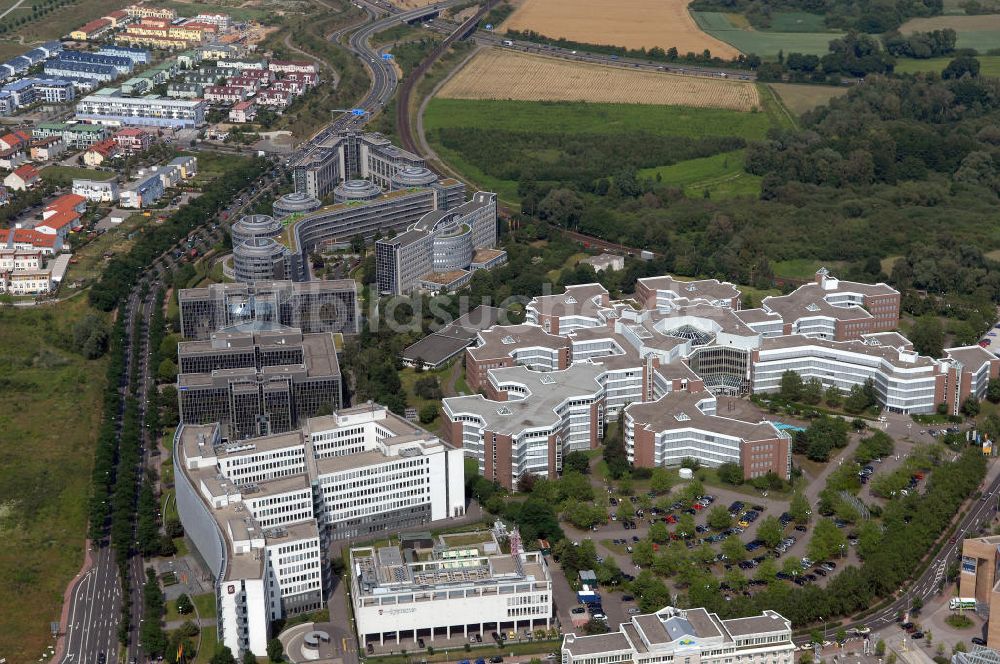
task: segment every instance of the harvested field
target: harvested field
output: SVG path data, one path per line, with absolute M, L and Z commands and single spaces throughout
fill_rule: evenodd
M 989 15 L 944 16 L 911 19 L 900 27 L 900 32 L 906 35 L 916 32 L 922 32 L 950 28 L 957 32 L 957 47 L 975 49 L 981 53 L 985 53 L 1000 44 L 1000 14 L 987 14 Z
M 502 24 L 501 29 L 531 30 L 551 38 L 562 38 L 585 43 L 622 46 L 627 48 L 676 47 L 681 54 L 689 52 L 700 53 L 708 48 L 715 57 L 735 58 L 739 53 L 734 47 L 703 32 L 692 18 L 687 9 L 690 0 L 618 0 L 611 2 L 604 0 L 524 0 L 515 12 Z
M 833 98 L 845 95 L 849 89 L 842 87 L 815 85 L 809 85 L 785 83 L 773 83 L 768 84 L 773 88 L 787 108 L 796 115 L 800 115 L 817 107 L 826 104 Z
M 502 49 L 488 49 L 480 52 L 442 87 L 437 96 L 445 98 L 538 101 L 580 101 L 606 103 L 667 105 L 750 111 L 760 107 L 760 100 L 756 86 L 749 82 L 670 74 L 567 61 L 548 57 L 529 55 Z

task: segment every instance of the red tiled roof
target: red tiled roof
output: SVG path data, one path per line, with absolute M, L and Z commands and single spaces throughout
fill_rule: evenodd
M 29 164 L 24 164 L 13 171 L 13 173 L 25 181 L 29 181 L 39 177 L 39 172 L 35 167 Z
M 138 128 L 130 127 L 132 128 L 125 128 L 118 131 L 113 136 L 142 136 L 148 134 L 145 130 Z
M 106 139 L 91 146 L 88 151 L 91 152 L 96 152 L 107 158 L 117 150 L 117 143 L 112 139 Z
M 30 229 L 12 229 L 11 239 L 13 243 L 23 243 L 30 244 L 36 247 L 54 247 L 57 240 L 57 236 L 43 233 Z
M 73 211 L 65 210 L 60 210 L 43 221 L 39 226 L 51 228 L 57 231 L 66 226 L 77 223 L 81 215 Z
M 111 25 L 110 21 L 104 18 L 100 18 L 89 22 L 78 28 L 78 30 L 87 34 L 90 34 L 103 28 Z
M 65 194 L 55 199 L 46 206 L 45 210 L 56 210 L 60 211 L 71 210 L 86 202 L 86 197 L 80 195 L 69 193 L 71 194 Z

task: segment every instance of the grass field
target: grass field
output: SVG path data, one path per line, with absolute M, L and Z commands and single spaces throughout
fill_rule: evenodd
M 827 104 L 833 98 L 842 96 L 847 93 L 847 88 L 843 87 L 816 85 L 807 85 L 783 83 L 770 83 L 769 85 L 778 95 L 786 107 L 796 115 L 800 115 L 819 106 Z
M 694 19 L 705 32 L 730 44 L 743 53 L 754 54 L 766 59 L 775 58 L 780 50 L 787 54 L 793 52 L 821 55 L 828 53 L 828 45 L 830 41 L 841 36 L 841 33 L 829 32 L 824 33 L 807 31 L 797 32 L 778 32 L 772 28 L 766 31 L 759 31 L 735 25 L 726 14 L 719 12 L 691 12 Z
M 520 53 L 500 48 L 481 51 L 442 87 L 438 95 L 444 98 L 469 99 L 510 99 L 532 101 L 579 101 L 604 103 L 676 105 L 749 111 L 760 107 L 757 89 L 752 82 L 670 74 L 563 60 Z
M 829 33 L 829 29 L 825 24 L 823 15 L 801 12 L 774 12 L 771 16 L 770 26 L 766 28 L 761 28 L 761 32 L 802 33 Z
M 74 253 L 74 258 L 77 262 L 70 265 L 67 272 L 66 283 L 81 282 L 85 286 L 99 277 L 106 264 L 104 254 L 108 252 L 120 254 L 128 251 L 135 242 L 135 237 L 129 237 L 132 233 L 146 224 L 151 223 L 151 218 L 144 217 L 140 212 L 132 215 L 119 225 L 107 231 L 90 242 Z
M 197 615 L 202 619 L 211 619 L 216 617 L 216 599 L 214 593 L 206 593 L 189 597 L 197 609 Z M 167 610 L 163 621 L 168 622 L 176 620 L 190 619 L 195 620 L 195 613 L 183 615 L 177 613 L 175 600 L 169 600 L 167 603 Z
M 49 622 L 59 620 L 64 589 L 82 565 L 94 437 L 99 421 L 105 361 L 86 361 L 69 348 L 74 323 L 89 312 L 84 295 L 52 307 L 0 308 L 0 486 L 0 607 L 0 653 L 11 662 L 35 661 L 50 641 Z
M 639 170 L 639 177 L 654 179 L 659 175 L 659 182 L 681 188 L 688 197 L 703 197 L 706 190 L 710 198 L 716 199 L 740 196 L 759 196 L 761 177 L 748 174 L 743 170 L 744 150 L 738 150 L 708 157 L 684 161 L 668 166 Z
M 479 186 L 498 193 L 504 201 L 514 202 L 519 200 L 516 181 L 489 175 L 459 152 L 445 147 L 437 137 L 442 128 L 469 128 L 490 131 L 526 132 L 557 135 L 571 131 L 575 134 L 610 135 L 632 132 L 643 132 L 660 136 L 680 136 L 694 138 L 717 136 L 739 136 L 749 139 L 760 139 L 781 119 L 769 112 L 750 113 L 716 109 L 697 109 L 686 107 L 625 104 L 621 105 L 588 103 L 466 100 L 433 98 L 429 103 L 424 118 L 424 125 L 428 139 L 442 159 Z M 552 157 L 539 150 L 523 156 L 526 160 L 544 160 Z
M 58 39 L 78 27 L 113 10 L 122 8 L 131 3 L 126 0 L 78 0 L 80 1 L 57 9 L 43 17 L 17 28 L 15 34 L 29 43 L 42 40 Z
M 525 0 L 502 25 L 501 29 L 531 30 L 552 38 L 563 38 L 584 43 L 624 46 L 629 48 L 676 47 L 681 54 L 689 52 L 700 53 L 706 49 L 716 56 L 729 59 L 738 55 L 737 50 L 720 40 L 703 32 L 694 21 L 687 9 L 690 0 L 618 0 L 611 2 L 604 0 Z
M 958 34 L 956 47 L 961 48 L 975 49 L 981 53 L 1000 46 L 1000 14 L 991 14 L 987 15 L 963 16 L 941 16 L 926 18 L 918 18 L 909 20 L 900 27 L 900 32 L 905 35 L 917 32 L 923 32 L 948 28 L 954 29 Z
M 223 4 L 191 2 L 181 2 L 169 0 L 159 0 L 151 4 L 174 9 L 182 16 L 189 17 L 202 13 L 222 12 L 231 16 L 234 20 L 243 21 L 253 19 L 260 19 L 271 14 L 267 10 L 258 8 Z
M 952 58 L 947 57 L 920 60 L 916 59 L 897 59 L 895 72 L 899 73 L 940 72 L 947 67 Z M 976 56 L 981 64 L 980 74 L 984 76 L 1000 77 L 1000 56 Z
M 699 109 L 687 107 L 626 104 L 599 104 L 595 103 L 464 100 L 434 98 L 428 105 L 424 120 L 425 126 L 429 133 L 441 127 L 470 127 L 487 129 L 560 132 L 571 131 L 578 134 L 608 134 L 638 131 L 667 136 L 740 136 L 750 139 L 763 139 L 771 125 L 766 113 L 746 113 L 720 109 Z
M 40 170 L 40 175 L 43 180 L 49 181 L 59 184 L 69 184 L 75 178 L 82 178 L 101 181 L 108 180 L 116 176 L 113 171 L 107 171 L 77 167 L 57 165 L 50 165 Z

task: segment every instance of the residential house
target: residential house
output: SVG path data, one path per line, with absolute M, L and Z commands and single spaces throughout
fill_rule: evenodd
M 63 244 L 62 239 L 59 235 L 42 233 L 33 229 L 15 228 L 7 230 L 7 247 L 17 249 L 38 250 L 48 255 L 61 251 Z
M 245 99 L 247 95 L 247 90 L 243 88 L 225 85 L 223 86 L 208 86 L 204 88 L 204 99 L 209 102 L 227 104 L 234 104 Z
M 76 41 L 89 41 L 95 39 L 114 27 L 112 21 L 104 18 L 100 18 L 91 21 L 76 29 L 70 32 L 70 38 Z
M 27 145 L 31 139 L 31 134 L 22 130 L 17 130 L 0 136 L 0 149 L 4 150 Z
M 153 135 L 149 132 L 139 128 L 130 127 L 121 129 L 114 134 L 112 138 L 117 145 L 120 152 L 127 154 L 134 154 L 148 150 L 151 146 L 153 142 Z
M 74 179 L 72 183 L 72 192 L 87 199 L 89 201 L 100 203 L 105 202 L 113 202 L 119 199 L 119 188 L 118 183 L 115 179 L 108 180 Z
M 155 203 L 164 194 L 164 188 L 161 176 L 156 171 L 145 175 L 135 182 L 129 184 L 120 191 L 120 206 L 124 208 L 140 208 L 147 207 Z
M 23 191 L 36 185 L 40 179 L 40 175 L 37 169 L 33 166 L 29 164 L 23 164 L 17 168 L 5 177 L 3 183 L 6 188 L 17 191 Z
M 115 158 L 119 155 L 119 146 L 113 138 L 109 138 L 93 145 L 85 152 L 83 158 L 86 165 L 92 167 L 98 167 L 108 160 Z
M 294 97 L 290 93 L 282 90 L 270 89 L 259 91 L 256 97 L 256 102 L 262 106 L 269 106 L 274 107 L 279 110 L 286 108 L 291 102 Z
M 54 159 L 66 151 L 66 144 L 62 136 L 49 136 L 49 137 L 32 141 L 29 148 L 31 159 L 35 161 L 48 161 Z
M 229 112 L 229 121 L 235 123 L 245 123 L 252 122 L 256 119 L 257 110 L 256 103 L 252 100 L 247 100 L 236 103 Z
M 278 73 L 309 73 L 316 74 L 318 71 L 316 64 L 310 61 L 280 61 L 274 60 L 269 63 L 268 67 L 270 71 Z
M 13 170 L 28 160 L 28 155 L 23 147 L 19 146 L 5 150 L 0 150 L 0 169 L 7 170 Z

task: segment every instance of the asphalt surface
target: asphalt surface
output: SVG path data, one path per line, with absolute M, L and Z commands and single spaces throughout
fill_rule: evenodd
M 97 664 L 103 652 L 108 664 L 146 661 L 138 635 L 142 619 L 142 587 L 145 580 L 145 563 L 140 555 L 132 555 L 127 566 L 131 590 L 131 629 L 128 647 L 123 660 L 119 658 L 118 627 L 121 608 L 121 586 L 113 549 L 104 541 L 93 544 L 93 566 L 80 579 L 73 591 L 65 635 L 66 650 L 61 661 L 65 664 Z M 153 388 L 153 367 L 149 366 L 149 321 L 153 311 L 156 291 L 161 285 L 162 278 L 179 263 L 171 251 L 159 257 L 139 280 L 119 313 L 124 317 L 126 338 L 123 350 L 127 362 L 122 385 L 126 390 L 132 362 L 131 331 L 134 318 L 140 316 L 143 322 L 139 337 L 140 372 L 135 395 L 140 405 L 140 416 L 144 419 L 148 391 Z M 225 210 L 228 219 L 233 219 L 256 204 L 261 197 L 272 197 L 275 181 L 265 175 L 250 191 L 239 194 L 233 204 Z M 192 233 L 199 235 L 194 247 L 202 255 L 214 244 L 221 241 L 225 231 L 224 224 L 218 223 L 210 227 L 207 223 Z M 158 459 L 147 454 L 148 445 L 144 444 L 140 462 L 143 468 L 156 465 Z M 140 297 L 143 282 L 151 287 L 144 297 Z M 187 249 L 185 238 L 180 238 L 177 248 Z M 139 472 L 137 481 L 142 482 L 145 473 Z

